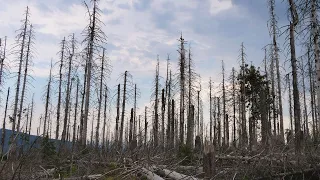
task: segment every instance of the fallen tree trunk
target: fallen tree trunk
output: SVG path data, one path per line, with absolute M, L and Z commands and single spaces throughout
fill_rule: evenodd
M 149 180 L 164 180 L 164 179 L 151 171 L 145 168 L 141 168 L 143 175 Z

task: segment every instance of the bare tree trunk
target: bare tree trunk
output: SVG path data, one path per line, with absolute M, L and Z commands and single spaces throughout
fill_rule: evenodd
M 31 109 L 30 116 L 29 129 L 28 134 L 30 138 L 31 128 L 33 116 L 34 106 L 34 93 L 32 97 Z
M 18 111 L 18 105 L 20 89 L 21 74 L 23 62 L 24 54 L 25 42 L 27 34 L 27 29 L 29 13 L 29 8 L 27 7 L 24 23 L 24 26 L 22 36 L 22 41 L 20 49 L 19 60 L 19 65 L 18 76 L 16 86 L 15 98 L 14 103 L 13 113 L 12 118 L 13 118 L 12 125 L 12 140 L 14 140 L 13 138 L 15 133 L 16 121 L 16 119 Z
M 137 124 L 136 117 L 137 101 L 137 87 L 135 83 L 134 90 L 134 102 L 133 117 L 133 132 L 132 137 L 133 135 L 133 140 L 136 141 L 137 139 L 137 135 L 136 137 L 137 132 L 137 128 L 136 126 Z
M 105 130 L 106 126 L 107 112 L 107 94 L 108 90 L 106 85 L 105 87 L 105 94 L 104 101 L 105 99 L 104 104 L 104 115 L 103 130 L 103 134 L 102 138 L 103 136 L 102 143 L 102 150 L 105 150 L 106 141 L 105 137 L 106 129 Z M 109 131 L 108 132 L 109 134 Z
M 185 42 L 183 38 L 182 37 L 182 33 L 179 42 L 180 40 L 180 51 L 179 49 L 180 57 L 179 61 L 180 85 L 180 144 L 184 144 L 184 122 L 185 104 L 185 70 L 186 66 L 185 53 L 184 44 Z
M 211 143 L 213 142 L 212 135 L 213 119 L 212 121 L 212 82 L 210 77 L 209 84 L 209 104 L 210 102 L 209 106 L 210 110 L 209 108 L 210 114 L 210 143 Z
M 167 120 L 167 145 L 168 149 L 174 147 L 172 146 L 174 142 L 172 141 L 172 137 L 170 136 L 172 136 L 171 132 L 172 132 L 171 126 L 173 119 L 171 113 L 172 113 L 171 110 L 171 105 L 172 107 L 170 100 L 171 102 L 171 72 L 170 70 L 169 80 L 167 84 L 167 88 L 168 92 L 167 97 L 168 102 L 166 103 L 168 103 Z
M 99 142 L 99 136 L 100 124 L 101 110 L 102 104 L 103 92 L 103 88 L 104 72 L 105 50 L 104 48 L 103 51 L 100 73 L 100 80 L 99 91 L 98 108 L 98 113 L 96 129 L 95 140 L 96 150 L 98 150 Z M 104 136 L 103 137 L 104 139 Z
M 75 109 L 74 117 L 73 130 L 72 146 L 72 150 L 73 152 L 76 140 L 76 133 L 77 121 L 78 103 L 79 91 L 79 87 L 80 81 L 79 83 L 79 78 L 77 78 L 76 96 L 76 100 L 74 109 Z
M 120 142 L 119 141 L 119 125 L 120 109 L 120 84 L 118 84 L 117 99 L 117 105 L 116 109 L 117 108 L 116 123 L 115 138 L 116 143 Z
M 193 132 L 194 126 L 194 105 L 191 105 L 189 112 L 189 117 L 190 119 L 187 125 L 189 127 L 187 128 L 189 132 L 190 129 L 190 133 L 187 134 L 187 147 L 191 148 L 192 149 L 194 145 L 194 130 Z
M 166 90 L 162 89 L 162 101 L 161 110 L 162 126 L 161 135 L 162 133 L 161 138 L 162 148 L 164 151 L 165 137 L 165 122 L 164 124 L 165 120 L 165 107 L 166 103 L 165 98 L 165 91 Z
M 304 66 L 303 62 L 300 61 L 302 81 L 303 97 L 303 104 L 304 108 L 303 112 L 304 120 L 304 130 L 306 137 L 309 137 L 309 133 L 308 120 L 308 116 L 307 105 L 306 100 L 305 79 L 305 75 Z
M 62 45 L 60 61 L 59 74 L 59 88 L 58 97 L 57 112 L 56 129 L 56 139 L 60 138 L 59 137 L 60 123 L 60 111 L 61 107 L 62 91 L 61 93 L 62 89 L 62 71 L 64 59 L 65 43 L 65 37 L 62 41 Z
M 5 110 L 4 114 L 4 118 L 3 122 L 2 131 L 1 146 L 1 153 L 4 154 L 5 136 L 6 138 L 6 119 L 8 106 L 8 102 L 10 93 L 10 87 L 8 87 L 6 102 Z
M 224 122 L 224 145 L 228 147 L 229 145 L 229 124 L 227 116 L 228 116 L 226 112 L 226 99 L 225 82 L 225 74 L 224 63 L 222 60 L 222 70 L 223 80 L 222 84 L 223 98 L 223 114 L 224 120 L 223 118 Z
M 298 16 L 295 5 L 293 1 L 294 0 L 288 0 L 290 5 L 291 19 L 292 17 L 293 22 L 290 22 L 290 44 L 291 56 L 292 76 L 293 92 L 294 106 L 294 110 L 295 130 L 295 148 L 296 154 L 300 154 L 301 152 L 301 136 L 300 117 L 301 113 L 300 112 L 300 102 L 298 85 L 297 76 L 297 66 L 296 61 L 297 61 L 296 57 L 295 46 L 295 37 L 294 33 L 295 27 L 299 21 Z
M 132 151 L 131 147 L 133 140 L 133 122 L 134 124 L 133 120 L 133 116 L 134 112 L 133 108 L 131 108 L 130 122 L 129 131 L 129 140 L 130 148 Z
M 86 79 L 87 79 L 86 86 L 85 103 L 84 116 L 82 133 L 81 140 L 83 146 L 87 145 L 86 144 L 87 136 L 87 128 L 89 112 L 90 101 L 91 81 L 93 64 L 94 48 L 94 42 L 95 44 L 97 34 L 95 33 L 98 33 L 96 29 L 97 27 L 96 20 L 97 22 L 97 0 L 94 0 L 93 2 L 93 6 L 92 19 L 90 25 L 89 39 L 88 44 L 89 42 L 88 49 L 87 69 L 88 68 Z
M 235 90 L 236 92 L 235 87 L 235 70 L 236 69 L 232 68 L 232 99 L 233 103 L 232 101 L 233 105 L 233 146 L 236 147 L 236 94 Z
M 311 115 L 312 117 L 312 132 L 314 143 L 318 142 L 317 141 L 317 137 L 316 132 L 317 132 L 316 119 L 315 96 L 315 90 L 314 88 L 315 86 L 313 74 L 313 70 L 311 62 L 310 51 L 310 49 L 309 48 L 307 53 L 308 57 L 308 67 L 309 85 L 309 89 L 311 97 L 310 98 Z
M 245 93 L 245 84 L 243 81 L 241 84 L 241 123 L 242 141 L 242 147 L 245 147 L 247 144 L 248 138 L 246 126 L 246 110 Z M 242 42 L 241 47 L 241 54 L 242 68 L 241 72 L 243 76 L 244 75 L 245 61 L 245 59 L 244 46 Z
M 48 113 L 49 109 L 47 108 L 49 108 L 50 94 L 51 89 L 52 73 L 52 61 L 51 64 L 50 70 L 49 79 L 47 87 L 46 99 L 45 108 L 45 113 L 43 127 L 44 127 L 43 131 L 43 135 L 45 138 L 46 133 L 46 129 Z
M 127 71 L 125 71 L 124 80 L 123 96 L 122 108 L 121 121 L 120 132 L 119 143 L 120 147 L 122 147 L 123 139 L 124 122 L 124 120 L 125 107 L 126 99 L 126 91 L 127 75 Z
M 171 129 L 170 127 L 171 131 L 170 133 L 172 146 L 174 149 L 175 145 L 174 147 L 175 141 L 175 132 L 178 133 L 178 132 L 174 130 L 178 128 L 175 125 L 175 103 L 174 99 L 172 99 L 171 108 L 172 108 L 171 113 Z
M 144 143 L 146 147 L 147 145 L 147 131 L 148 127 L 147 116 L 147 106 L 145 106 L 145 128 L 144 139 Z
M 292 102 L 291 98 L 292 100 L 291 93 L 291 87 L 290 78 L 290 74 L 288 74 L 286 75 L 286 79 L 288 86 L 288 94 L 289 98 L 288 96 L 289 100 L 288 98 L 289 104 L 289 109 L 290 125 L 290 130 L 293 131 L 293 122 L 292 118 L 293 120 L 292 115 Z
M 63 128 L 62 137 L 61 139 L 64 143 L 66 140 L 66 135 L 68 119 L 70 99 L 71 89 L 70 83 L 73 83 L 71 82 L 71 78 L 72 60 L 73 60 L 75 44 L 74 38 L 74 34 L 73 33 L 72 42 L 72 52 L 70 54 L 68 65 L 67 85 L 66 100 L 66 105 L 64 115 L 64 119 Z M 61 61 L 61 65 L 63 63 L 63 61 Z M 61 67 L 63 66 L 59 66 Z
M 155 81 L 155 103 L 154 107 L 155 115 L 155 121 L 153 130 L 154 136 L 154 147 L 158 147 L 158 133 L 159 135 L 158 131 L 159 127 L 158 129 L 159 122 L 158 109 L 158 100 L 159 84 L 159 57 L 157 60 L 156 74 Z
M 21 132 L 20 131 L 20 124 L 23 111 L 23 106 L 25 94 L 26 84 L 27 82 L 28 70 L 31 51 L 32 41 L 32 25 L 30 25 L 29 33 L 28 38 L 28 42 L 26 56 L 24 73 L 24 77 L 22 87 L 22 89 L 20 101 L 20 105 L 18 117 L 17 128 L 17 133 Z

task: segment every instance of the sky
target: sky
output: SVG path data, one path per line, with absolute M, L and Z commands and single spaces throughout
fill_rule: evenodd
M 247 63 L 251 63 L 261 67 L 264 56 L 263 48 L 271 42 L 267 24 L 269 17 L 269 12 L 266 0 L 139 0 L 100 0 L 99 6 L 102 11 L 101 19 L 105 25 L 103 29 L 107 37 L 107 54 L 114 69 L 108 82 L 109 87 L 114 90 L 119 81 L 118 76 L 126 70 L 132 74 L 134 83 L 136 83 L 141 93 L 138 103 L 140 113 L 145 105 L 149 105 L 156 61 L 158 54 L 160 59 L 160 73 L 164 81 L 166 70 L 166 62 L 167 54 L 170 54 L 172 72 L 178 71 L 178 39 L 182 32 L 184 39 L 191 45 L 196 70 L 201 76 L 202 89 L 201 96 L 206 106 L 208 102 L 208 83 L 210 76 L 214 82 L 215 87 L 219 87 L 222 78 L 221 73 L 221 59 L 225 62 L 226 74 L 230 75 L 232 67 L 238 67 L 239 62 L 240 46 L 243 41 L 247 58 Z M 16 30 L 20 28 L 26 6 L 29 6 L 31 14 L 30 20 L 34 27 L 36 39 L 35 44 L 36 55 L 33 59 L 34 64 L 31 74 L 34 78 L 28 92 L 28 104 L 31 100 L 32 93 L 35 93 L 36 110 L 35 121 L 44 111 L 44 103 L 41 99 L 48 77 L 51 59 L 58 61 L 59 44 L 63 38 L 75 33 L 77 40 L 82 40 L 81 32 L 89 22 L 85 7 L 81 0 L 0 0 L 0 37 L 8 36 L 8 44 L 12 49 Z M 276 0 L 276 13 L 278 17 L 279 28 L 288 24 L 286 2 Z M 288 66 L 286 62 L 285 50 L 282 50 L 280 63 L 282 67 Z M 6 80 L 4 90 L 8 86 L 13 86 L 16 76 Z M 280 48 L 284 48 L 284 35 L 279 40 Z M 287 111 L 285 108 L 285 124 L 288 124 Z M 14 56 L 9 56 L 8 61 L 14 61 Z M 3 101 L 0 113 L 3 113 Z M 13 92 L 10 98 L 13 103 Z M 207 107 L 203 110 L 208 114 Z M 9 70 L 14 73 L 15 68 Z M 206 122 L 209 116 L 205 115 Z M 2 98 L 6 97 L 4 92 Z

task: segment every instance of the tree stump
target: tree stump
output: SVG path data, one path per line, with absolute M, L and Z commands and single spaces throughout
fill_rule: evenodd
M 213 144 L 207 141 L 206 141 L 204 146 L 203 157 L 203 170 L 205 174 L 205 177 L 208 178 L 213 177 L 215 174 L 215 155 L 214 148 Z

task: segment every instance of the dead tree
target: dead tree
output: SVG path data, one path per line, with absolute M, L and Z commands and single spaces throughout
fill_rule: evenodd
M 29 22 L 29 9 L 28 6 L 25 14 L 25 18 L 23 21 L 23 26 L 21 30 L 20 28 L 20 34 L 18 34 L 16 42 L 20 48 L 19 53 L 19 65 L 17 78 L 16 89 L 15 95 L 13 113 L 12 118 L 12 134 L 13 132 L 12 141 L 15 132 L 16 124 L 16 119 L 18 111 L 18 105 L 20 90 L 21 82 L 21 76 L 23 63 L 25 54 L 24 55 L 24 51 L 27 35 L 27 29 Z
M 159 120 L 158 111 L 158 106 L 159 84 L 159 56 L 157 59 L 156 71 L 154 83 L 155 83 L 155 89 L 154 94 L 153 94 L 155 99 L 154 102 L 154 114 L 155 120 L 153 128 L 154 138 L 154 147 L 158 147 L 158 139 L 159 141 L 158 134 L 159 134 L 158 131 Z
M 147 106 L 145 106 L 145 130 L 144 137 L 144 141 L 145 147 L 147 144 L 147 132 L 148 128 L 147 115 Z
M 243 80 L 240 85 L 241 87 L 240 95 L 240 99 L 241 105 L 240 103 L 241 111 L 240 110 L 241 118 L 241 131 L 242 135 L 241 140 L 242 138 L 241 145 L 243 147 L 245 147 L 247 144 L 248 138 L 246 124 L 246 106 L 245 87 L 245 83 Z M 241 52 L 240 56 L 241 60 L 241 75 L 244 75 L 245 63 L 245 59 L 246 55 L 244 51 L 245 46 L 244 48 L 243 42 L 241 45 Z
M 101 111 L 102 105 L 103 91 L 104 87 L 103 86 L 103 82 L 105 74 L 104 75 L 105 68 L 104 70 L 105 62 L 105 49 L 103 49 L 103 52 L 101 60 L 100 75 L 99 89 L 98 106 L 97 124 L 96 126 L 95 143 L 96 150 L 98 149 L 99 143 L 99 137 L 100 123 Z M 103 137 L 104 139 L 104 136 Z
M 293 131 L 293 125 L 292 110 L 292 99 L 291 101 L 292 97 L 291 97 L 292 95 L 291 90 L 290 75 L 291 74 L 286 74 L 286 80 L 288 88 L 288 93 L 289 109 L 290 125 L 290 130 Z
M 116 110 L 117 108 L 116 113 L 117 111 L 116 120 L 115 135 L 115 139 L 116 143 L 118 142 L 119 138 L 119 125 L 120 109 L 120 84 L 118 84 L 117 97 L 117 103 Z
M 72 90 L 71 87 L 70 83 L 72 83 L 71 81 L 71 77 L 72 63 L 75 52 L 75 41 L 74 34 L 73 34 L 71 42 L 71 51 L 69 54 L 68 68 L 67 77 L 66 96 L 65 102 L 66 102 L 65 110 L 64 113 L 64 117 L 63 128 L 61 140 L 64 142 L 66 141 L 67 126 L 68 122 L 68 117 L 70 109 L 69 105 L 70 106 L 71 90 Z M 62 64 L 63 62 L 63 60 L 62 59 L 61 63 Z M 62 66 L 61 64 L 60 66 L 60 67 Z M 61 93 L 60 91 L 59 93 Z M 61 71 L 60 72 L 61 74 Z
M 5 140 L 6 134 L 6 121 L 7 111 L 9 98 L 10 92 L 10 87 L 8 87 L 6 102 L 5 110 L 4 114 L 4 118 L 3 122 L 2 131 L 1 146 L 1 152 L 3 155 L 4 151 Z
M 185 105 L 185 95 L 186 77 L 186 63 L 185 54 L 185 50 L 184 46 L 186 42 L 182 36 L 182 33 L 181 36 L 179 40 L 180 44 L 180 47 L 178 51 L 180 55 L 179 62 L 179 77 L 180 95 L 180 116 L 179 114 L 180 124 L 180 144 L 183 144 L 184 142 L 184 123 Z
M 51 64 L 49 76 L 46 92 L 45 101 L 45 112 L 43 126 L 44 127 L 43 130 L 43 136 L 46 136 L 47 121 L 49 108 L 50 98 L 51 90 L 52 74 L 52 61 Z
M 165 89 L 162 89 L 161 108 L 161 117 L 162 121 L 160 122 L 162 122 L 161 127 L 161 143 L 162 149 L 164 149 L 165 143 L 165 108 L 166 104 L 165 95 Z
M 92 83 L 91 82 L 94 71 L 93 66 L 95 62 L 94 61 L 94 57 L 96 53 L 97 55 L 98 48 L 102 48 L 106 41 L 106 36 L 102 30 L 101 25 L 102 23 L 99 18 L 101 10 L 98 7 L 98 0 L 94 0 L 92 1 L 93 5 L 93 9 L 92 14 L 89 10 L 87 6 L 87 8 L 90 16 L 89 18 L 90 22 L 86 29 L 84 33 L 86 37 L 85 36 L 84 42 L 88 44 L 86 52 L 87 52 L 86 57 L 87 70 L 86 79 L 86 89 L 84 109 L 83 123 L 83 127 L 81 137 L 81 142 L 82 146 L 86 146 L 87 132 L 87 128 L 89 111 L 90 103 L 90 96 Z
M 76 100 L 74 108 L 74 115 L 73 130 L 72 145 L 72 150 L 73 150 L 75 145 L 76 139 L 76 129 L 77 125 L 78 107 L 79 89 L 80 81 L 78 77 L 77 78 L 76 82 L 77 80 L 76 93 Z
M 301 60 L 300 63 L 301 72 L 302 82 L 303 98 L 303 103 L 304 111 L 303 109 L 304 125 L 304 132 L 307 137 L 309 136 L 308 118 L 308 113 L 306 99 L 306 95 L 305 78 L 305 73 L 303 60 Z
M 32 124 L 33 117 L 34 107 L 34 95 L 33 93 L 32 99 L 31 108 L 30 115 L 29 128 L 28 135 L 30 136 Z
M 167 99 L 168 109 L 167 114 L 168 112 L 167 117 L 167 144 L 168 148 L 172 148 L 174 146 L 172 146 L 174 142 L 170 140 L 172 140 L 172 133 L 171 135 L 172 129 L 171 130 L 172 126 L 171 126 L 173 119 L 171 113 L 172 113 L 171 108 L 172 104 L 171 103 L 171 96 L 172 82 L 171 71 L 170 69 L 169 78 L 169 79 L 167 83 L 167 92 L 168 90 Z
M 233 114 L 233 146 L 236 147 L 236 94 L 235 79 L 236 78 L 235 75 L 235 70 L 236 69 L 232 68 L 232 78 L 231 76 L 232 80 L 232 98 Z
M 273 45 L 272 51 L 273 49 L 272 55 L 272 59 L 273 57 L 276 64 L 277 85 L 277 89 L 278 107 L 278 111 L 280 118 L 280 131 L 281 141 L 284 142 L 284 135 L 283 118 L 282 99 L 281 83 L 281 79 L 279 63 L 279 48 L 277 43 L 277 39 L 278 33 L 276 16 L 274 11 L 275 5 L 275 0 L 269 0 L 270 12 L 271 19 L 270 20 L 271 29 L 270 30 L 270 34 L 272 37 L 272 47 Z M 272 72 L 271 72 L 272 74 L 274 73 Z
M 108 89 L 106 85 L 105 87 L 104 102 L 104 111 L 103 120 L 104 118 L 103 125 L 103 132 L 102 147 L 103 151 L 105 149 L 106 141 L 105 137 L 106 129 L 105 130 L 107 123 L 106 125 L 107 115 L 107 103 L 108 93 Z M 109 134 L 109 131 L 108 132 Z
M 211 143 L 213 142 L 212 135 L 213 132 L 212 131 L 213 126 L 212 107 L 212 82 L 210 77 L 209 84 L 209 107 L 210 117 L 209 115 L 210 123 L 210 128 L 209 126 L 210 130 L 210 136 L 209 134 L 210 138 L 210 143 Z
M 57 111 L 56 128 L 56 139 L 60 138 L 59 137 L 60 123 L 61 104 L 62 94 L 62 79 L 63 75 L 62 73 L 64 60 L 65 52 L 65 45 L 66 43 L 65 38 L 64 38 L 61 43 L 60 59 L 59 70 L 59 83 L 58 88 L 59 86 L 58 93 Z
M 229 124 L 226 111 L 226 98 L 225 81 L 225 74 L 224 63 L 222 59 L 222 74 L 223 78 L 222 85 L 222 89 L 223 97 L 222 95 L 223 105 L 223 114 L 224 130 L 224 145 L 228 147 L 229 145 Z
M 26 54 L 24 69 L 23 81 L 22 88 L 21 96 L 20 101 L 20 105 L 18 117 L 17 128 L 17 133 L 21 132 L 20 131 L 20 124 L 23 111 L 23 107 L 24 103 L 26 88 L 27 85 L 28 69 L 31 63 L 32 55 L 32 48 L 34 36 L 34 31 L 33 33 L 32 25 L 30 25 L 28 35 L 27 49 Z
M 293 0 L 288 0 L 290 8 L 291 19 L 290 26 L 290 43 L 291 57 L 292 77 L 293 94 L 294 104 L 294 111 L 295 131 L 295 148 L 296 154 L 300 154 L 301 150 L 301 137 L 300 114 L 301 116 L 300 107 L 300 102 L 298 85 L 297 76 L 297 62 L 295 48 L 295 33 L 294 35 L 295 28 L 299 22 L 298 15 L 295 4 Z

